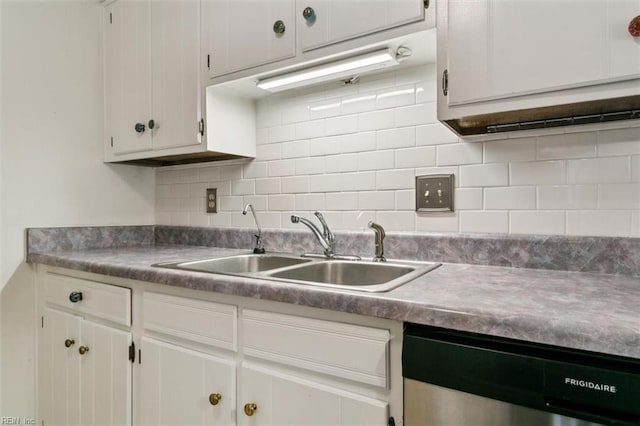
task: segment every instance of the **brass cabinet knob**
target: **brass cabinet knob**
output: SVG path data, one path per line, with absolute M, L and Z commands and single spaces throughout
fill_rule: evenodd
M 82 355 L 87 354 L 85 353 L 89 352 L 89 347 L 85 346 L 80 346 L 79 349 L 79 353 Z
M 257 405 L 254 403 L 248 403 L 244 405 L 244 413 L 248 416 L 253 416 L 253 415 L 257 409 Z
M 631 36 L 636 37 L 640 37 L 640 15 L 638 15 L 631 20 L 628 26 L 628 31 Z
M 66 339 L 64 343 L 65 347 L 68 348 L 72 346 L 76 342 L 72 339 Z
M 219 393 L 213 393 L 209 395 L 209 401 L 211 405 L 217 405 L 222 398 L 222 395 Z

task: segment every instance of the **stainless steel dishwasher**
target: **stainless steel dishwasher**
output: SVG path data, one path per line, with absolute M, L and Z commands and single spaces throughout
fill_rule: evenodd
M 640 360 L 524 342 L 507 339 L 441 329 L 407 323 L 405 327 L 403 349 L 404 403 L 404 426 L 535 426 L 640 425 Z

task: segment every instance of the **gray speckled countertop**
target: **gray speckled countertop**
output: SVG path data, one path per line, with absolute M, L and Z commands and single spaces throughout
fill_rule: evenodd
M 206 247 L 148 245 L 137 247 L 58 251 L 29 252 L 28 258 L 30 262 L 186 288 L 282 302 L 417 323 L 630 357 L 640 358 L 640 277 L 596 273 L 572 272 L 448 263 L 417 279 L 386 293 L 367 293 L 256 279 L 158 268 L 150 266 L 154 263 L 201 259 L 243 253 L 247 250 Z

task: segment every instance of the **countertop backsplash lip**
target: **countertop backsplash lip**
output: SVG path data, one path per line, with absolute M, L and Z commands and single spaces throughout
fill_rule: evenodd
M 388 232 L 385 241 L 385 255 L 390 258 L 438 262 L 577 272 L 590 272 L 634 276 L 640 276 L 640 238 L 622 237 L 496 234 L 474 234 L 407 232 Z M 74 250 L 163 245 L 201 246 L 240 249 L 253 247 L 255 228 L 217 228 L 161 225 L 100 226 L 37 228 L 27 228 L 27 254 Z M 268 251 L 300 253 L 305 252 L 320 252 L 319 244 L 307 229 L 263 229 L 263 244 Z M 374 256 L 373 233 L 365 231 L 336 231 L 336 252 L 343 254 L 357 254 L 365 259 Z

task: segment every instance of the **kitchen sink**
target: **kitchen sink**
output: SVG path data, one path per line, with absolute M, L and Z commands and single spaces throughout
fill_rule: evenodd
M 373 292 L 386 291 L 403 284 L 422 275 L 440 265 L 439 264 L 423 263 L 403 264 L 384 262 L 326 260 L 268 273 L 270 277 L 283 279 L 302 283 Z
M 182 262 L 157 264 L 153 266 L 175 269 L 259 278 L 276 281 L 370 292 L 380 292 L 390 290 L 408 282 L 440 266 L 435 263 L 400 261 L 379 262 L 308 258 L 298 257 L 286 254 L 244 254 L 235 256 Z
M 177 269 L 226 274 L 240 274 L 249 273 L 249 274 L 276 269 L 308 262 L 312 260 L 299 257 L 273 254 L 247 254 L 227 257 L 201 260 L 168 264 L 159 264 L 153 266 L 160 266 L 175 269 Z

